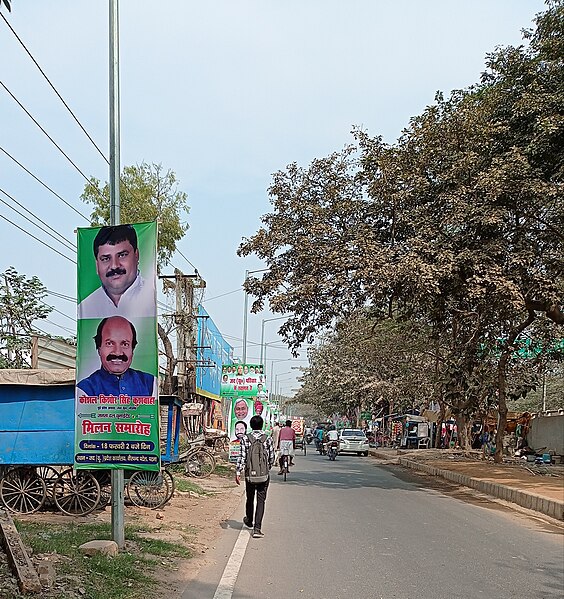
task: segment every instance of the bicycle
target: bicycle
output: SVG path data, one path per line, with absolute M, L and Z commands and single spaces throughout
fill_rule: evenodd
M 205 448 L 205 441 L 203 437 L 190 443 L 189 449 L 178 456 L 178 462 L 184 462 L 185 473 L 190 476 L 199 477 L 209 477 L 215 469 L 216 465 L 215 455 Z
M 283 474 L 283 479 L 285 482 L 287 478 L 287 474 L 289 473 L 289 453 L 288 449 L 284 449 L 282 455 L 281 453 L 280 462 L 280 467 Z

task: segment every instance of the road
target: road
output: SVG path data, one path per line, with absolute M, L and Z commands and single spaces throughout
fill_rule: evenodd
M 564 596 L 564 540 L 562 528 L 488 500 L 471 491 L 462 490 L 402 471 L 381 466 L 374 459 L 354 456 L 339 456 L 334 463 L 315 453 L 312 449 L 305 458 L 298 449 L 297 465 L 284 483 L 273 469 L 263 525 L 264 539 L 251 539 L 247 528 L 240 533 L 243 503 L 228 524 L 211 558 L 217 562 L 201 571 L 198 581 L 185 591 L 182 599 L 286 599 L 290 598 L 313 599 L 475 599 L 482 596 L 491 599 L 544 599 Z

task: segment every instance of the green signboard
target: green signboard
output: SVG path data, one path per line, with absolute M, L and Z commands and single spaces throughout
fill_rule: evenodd
M 158 378 L 157 314 L 156 307 L 156 254 L 157 224 L 152 222 L 129 225 L 120 225 L 78 230 L 78 299 L 75 416 L 75 468 L 160 470 Z

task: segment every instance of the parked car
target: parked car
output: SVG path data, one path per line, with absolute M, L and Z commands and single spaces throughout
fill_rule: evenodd
M 360 429 L 355 429 L 345 428 L 340 431 L 339 438 L 340 445 L 339 450 L 339 454 L 348 453 L 354 453 L 361 455 L 368 456 L 369 444 L 368 440 L 364 432 Z

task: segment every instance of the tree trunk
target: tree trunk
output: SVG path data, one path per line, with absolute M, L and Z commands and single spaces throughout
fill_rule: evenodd
M 458 441 L 459 447 L 465 450 L 471 449 L 471 437 L 470 432 L 472 424 L 469 418 L 466 414 L 460 413 L 456 417 L 457 429 Z
M 501 463 L 503 459 L 503 440 L 507 423 L 507 414 L 508 412 L 506 400 L 507 380 L 507 368 L 510 356 L 516 340 L 519 336 L 527 327 L 533 323 L 536 317 L 534 310 L 530 309 L 526 320 L 514 329 L 508 337 L 507 344 L 499 359 L 498 366 L 498 415 L 496 439 L 496 450 L 494 456 L 494 463 Z
M 506 369 L 509 356 L 505 351 L 501 357 L 498 364 L 498 413 L 496 437 L 496 448 L 494 456 L 494 463 L 501 463 L 503 460 L 503 440 L 507 423 L 507 416 L 508 410 L 506 402 Z

